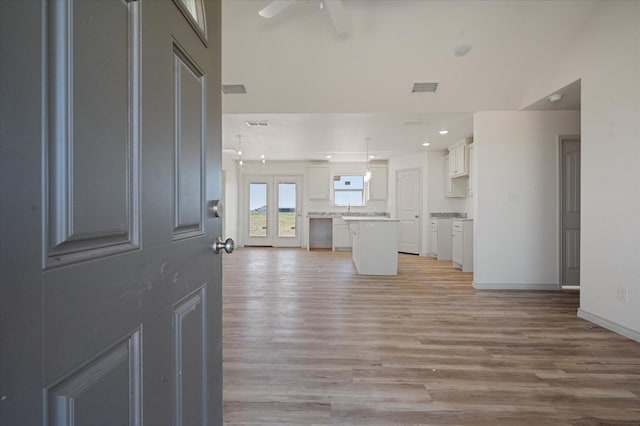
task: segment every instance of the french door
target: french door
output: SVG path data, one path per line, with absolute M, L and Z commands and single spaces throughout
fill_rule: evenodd
M 292 247 L 301 247 L 300 231 L 301 215 L 300 194 L 301 180 L 300 176 L 250 176 L 245 179 L 247 193 L 245 206 L 246 228 L 246 245 L 257 246 Z

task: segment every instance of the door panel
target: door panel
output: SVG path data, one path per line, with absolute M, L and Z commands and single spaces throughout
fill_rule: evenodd
M 139 5 L 110 0 L 109 1 L 51 2 L 46 16 L 49 58 L 48 105 L 49 132 L 48 136 L 49 170 L 48 188 L 49 198 L 47 265 L 54 266 L 138 248 L 138 195 L 139 149 L 138 136 L 135 130 L 139 125 L 138 94 L 129 88 L 138 86 L 138 69 L 140 61 L 139 36 L 138 32 L 140 16 Z M 112 27 L 113 37 L 103 37 Z M 95 84 L 96 76 L 101 76 L 100 84 Z
M 69 426 L 87 424 L 108 426 L 129 424 L 138 426 L 142 424 L 141 352 L 140 329 L 136 331 L 124 340 L 98 357 L 87 365 L 54 387 L 47 389 L 45 397 L 49 407 L 47 424 L 53 426 Z M 105 398 L 105 394 L 109 394 L 109 398 Z
M 179 46 L 174 43 L 173 49 L 174 57 L 174 158 L 175 162 L 174 179 L 175 202 L 174 213 L 174 240 L 202 234 L 203 230 L 204 198 L 204 163 L 205 141 L 203 132 L 205 95 L 205 78 L 199 66 L 195 64 Z
M 420 171 L 416 169 L 412 170 L 397 171 L 397 187 L 396 198 L 397 202 L 396 207 L 399 221 L 398 232 L 398 250 L 405 253 L 416 254 L 420 253 L 421 234 L 420 229 L 421 194 L 420 177 Z
M 221 199 L 220 87 L 213 83 L 220 80 L 220 2 L 206 2 L 208 47 L 172 0 L 145 1 L 99 0 L 52 0 L 28 1 L 0 1 L 0 86 L 4 87 L 0 114 L 10 122 L 0 127 L 1 247 L 2 278 L 0 304 L 0 392 L 2 396 L 1 425 L 137 425 L 205 425 L 222 423 L 221 338 L 221 257 L 213 254 L 210 244 L 221 233 L 221 220 L 205 216 L 206 200 Z
M 207 335 L 206 296 L 206 287 L 202 287 L 194 294 L 189 296 L 174 308 L 174 385 L 176 426 L 205 425 L 206 414 L 207 408 L 206 379 L 207 375 L 206 350 Z
M 580 285 L 580 174 L 580 141 L 573 139 L 563 139 L 562 144 L 561 179 L 561 221 L 562 225 L 561 236 L 561 261 L 562 285 Z

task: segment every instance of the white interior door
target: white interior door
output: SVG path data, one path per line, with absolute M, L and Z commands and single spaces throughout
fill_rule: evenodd
M 420 220 L 421 202 L 421 194 L 420 169 L 412 169 L 410 170 L 402 170 L 397 172 L 396 187 L 396 202 L 397 218 L 399 219 L 398 234 L 398 251 L 403 253 L 416 254 L 420 254 L 421 234 L 421 224 Z
M 301 247 L 301 178 L 297 176 L 288 177 L 282 176 L 249 176 L 245 179 L 247 192 L 246 203 L 246 245 L 254 246 Z

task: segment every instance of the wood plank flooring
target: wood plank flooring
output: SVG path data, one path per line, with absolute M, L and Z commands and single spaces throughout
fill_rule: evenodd
M 224 355 L 224 420 L 227 425 L 419 424 L 447 425 L 640 425 L 640 344 L 576 317 L 579 295 L 576 291 L 553 292 L 510 291 L 477 291 L 471 287 L 472 275 L 452 269 L 450 263 L 423 257 L 400 255 L 398 277 L 356 276 L 349 253 L 295 249 L 244 248 L 224 257 L 223 301 Z

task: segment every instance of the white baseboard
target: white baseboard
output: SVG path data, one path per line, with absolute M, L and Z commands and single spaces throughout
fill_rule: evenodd
M 472 285 L 475 289 L 484 290 L 530 290 L 555 291 L 560 289 L 557 283 L 549 283 L 547 284 L 541 283 L 480 283 L 474 281 Z
M 602 327 L 619 334 L 630 339 L 640 342 L 640 332 L 635 331 L 616 323 L 603 318 L 597 315 L 588 312 L 580 308 L 577 313 L 577 316 L 581 318 L 596 324 Z

